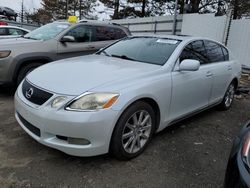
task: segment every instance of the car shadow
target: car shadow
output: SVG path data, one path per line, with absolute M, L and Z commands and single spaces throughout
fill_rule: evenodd
M 8 97 L 9 96 L 14 96 L 16 89 L 16 87 L 10 86 L 0 86 L 0 96 Z

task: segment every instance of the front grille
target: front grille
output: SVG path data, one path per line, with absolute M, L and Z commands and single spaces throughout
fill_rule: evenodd
M 26 80 L 25 80 L 22 86 L 22 91 L 25 98 L 29 101 L 35 104 L 40 105 L 44 104 L 47 100 L 53 96 L 54 95 L 50 93 L 40 89 L 32 85 Z
M 23 124 L 26 128 L 37 136 L 40 137 L 41 136 L 40 129 L 34 126 L 26 120 L 18 113 L 17 112 L 18 117 Z

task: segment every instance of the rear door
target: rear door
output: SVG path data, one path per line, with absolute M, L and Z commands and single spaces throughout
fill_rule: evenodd
M 205 40 L 204 42 L 207 54 L 207 56 L 213 76 L 213 84 L 211 95 L 209 102 L 211 104 L 217 102 L 218 102 L 223 98 L 227 88 L 231 81 L 232 73 L 232 68 L 231 63 L 229 60 L 228 52 L 226 48 L 225 48 L 221 45 L 212 41 Z
M 198 40 L 193 42 L 186 46 L 186 47 L 181 54 L 178 61 L 177 66 L 182 61 L 186 59 L 192 59 L 199 60 L 201 64 L 200 69 L 196 71 L 179 71 L 177 67 L 172 73 L 172 97 L 170 111 L 170 118 L 177 119 L 208 106 L 208 102 L 211 94 L 212 84 L 212 75 L 211 70 L 208 64 L 207 65 L 208 61 L 206 57 L 206 51 L 204 46 L 204 42 L 202 40 Z

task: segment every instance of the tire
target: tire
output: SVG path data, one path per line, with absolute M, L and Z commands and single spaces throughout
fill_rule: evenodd
M 36 68 L 42 65 L 43 64 L 37 63 L 31 63 L 33 64 L 29 64 L 25 66 L 20 69 L 18 74 L 17 77 L 16 82 L 18 86 L 26 76 L 27 74 L 31 72 Z
M 142 101 L 138 101 L 127 108 L 123 113 L 119 119 L 113 132 L 112 139 L 111 137 L 110 153 L 114 155 L 117 159 L 122 160 L 129 160 L 136 157 L 142 153 L 145 149 L 151 140 L 154 132 L 155 132 L 156 123 L 156 119 L 154 111 L 152 107 L 147 103 Z
M 222 110 L 226 110 L 230 109 L 230 108 L 232 105 L 234 98 L 236 90 L 236 86 L 235 82 L 231 82 L 227 89 L 227 90 L 222 101 L 219 105 L 219 108 Z

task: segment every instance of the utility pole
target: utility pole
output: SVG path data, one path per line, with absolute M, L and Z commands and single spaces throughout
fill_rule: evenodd
M 82 0 L 78 0 L 80 1 L 79 14 L 79 20 L 81 20 L 82 14 Z
M 22 0 L 21 5 L 21 23 L 23 23 L 24 19 L 24 0 Z
M 175 35 L 176 30 L 177 16 L 177 12 L 178 0 L 176 0 L 175 3 L 174 15 L 173 24 L 172 34 Z
M 68 19 L 68 8 L 69 10 L 68 4 L 68 0 L 66 0 L 66 19 Z

